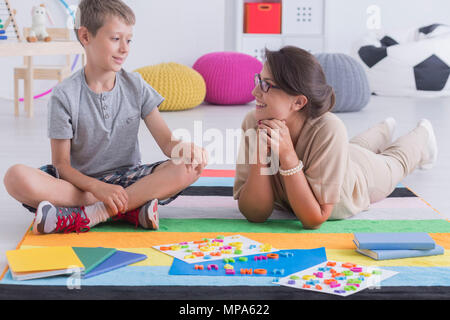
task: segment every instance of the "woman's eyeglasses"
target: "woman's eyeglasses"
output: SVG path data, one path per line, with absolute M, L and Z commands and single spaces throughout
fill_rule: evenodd
M 254 79 L 255 86 L 257 86 L 259 85 L 262 91 L 266 93 L 271 89 L 269 88 L 280 89 L 280 87 L 273 85 L 264 80 L 262 80 L 260 74 L 256 73 L 258 74 L 255 74 Z

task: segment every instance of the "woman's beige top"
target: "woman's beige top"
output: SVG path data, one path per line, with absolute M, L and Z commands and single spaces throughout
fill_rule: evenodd
M 319 204 L 335 204 L 330 219 L 342 219 L 347 218 L 361 211 L 368 209 L 370 203 L 366 178 L 362 168 L 352 161 L 352 153 L 358 153 L 348 141 L 347 131 L 342 121 L 334 114 L 328 112 L 318 118 L 306 120 L 295 146 L 296 153 L 304 165 L 303 172 Z M 283 209 L 292 211 L 286 194 L 282 176 L 278 173 L 271 176 L 275 205 Z M 250 165 L 237 163 L 234 189 L 234 198 L 238 199 L 243 186 L 248 178 Z M 257 129 L 257 124 L 254 114 L 254 109 L 246 115 L 242 125 L 244 132 L 248 129 Z M 247 141 L 244 148 L 240 147 L 240 152 L 248 152 L 249 148 Z

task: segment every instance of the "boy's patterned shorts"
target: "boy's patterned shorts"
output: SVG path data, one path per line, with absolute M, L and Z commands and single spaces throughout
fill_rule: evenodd
M 134 167 L 122 169 L 110 174 L 96 178 L 100 181 L 111 184 L 119 185 L 125 188 L 133 184 L 142 178 L 153 173 L 154 169 L 159 165 L 167 161 L 160 161 L 152 164 L 148 164 L 140 165 Z M 39 168 L 42 171 L 54 177 L 59 179 L 59 174 L 56 168 L 52 165 L 46 165 Z M 158 200 L 158 205 L 165 205 L 175 200 L 178 196 L 182 194 L 182 190 L 181 192 L 167 199 L 163 200 Z M 29 206 L 25 204 L 21 204 L 26 208 L 32 213 L 36 213 L 37 209 Z

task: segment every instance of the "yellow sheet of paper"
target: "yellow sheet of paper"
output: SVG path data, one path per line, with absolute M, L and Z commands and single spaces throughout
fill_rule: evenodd
M 16 250 L 7 251 L 6 254 L 9 266 L 13 272 L 34 272 L 75 268 L 75 267 L 84 268 L 84 266 L 71 247 L 46 247 L 44 248 L 40 248 Z

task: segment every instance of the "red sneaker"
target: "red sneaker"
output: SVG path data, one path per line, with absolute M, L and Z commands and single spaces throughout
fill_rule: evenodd
M 131 211 L 124 213 L 119 213 L 116 217 L 117 220 L 124 220 L 134 224 L 136 228 L 140 225 L 142 228 L 152 230 L 158 230 L 159 228 L 158 202 L 159 200 L 155 199 L 148 202 L 141 207 Z
M 83 207 L 69 208 L 61 207 L 57 207 L 47 201 L 43 201 L 39 205 L 36 212 L 36 216 L 33 225 L 33 233 L 36 234 L 65 233 L 75 232 L 80 233 L 86 232 L 90 230 L 89 226 L 90 221 L 87 217 Z

